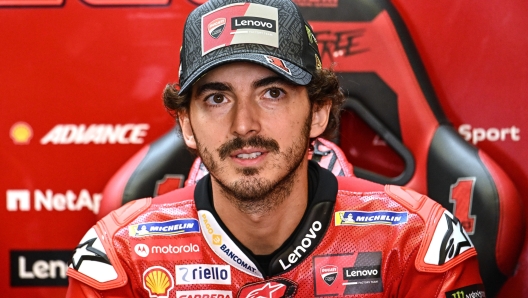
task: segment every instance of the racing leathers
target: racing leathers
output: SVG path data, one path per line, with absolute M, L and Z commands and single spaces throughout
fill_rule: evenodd
M 300 223 L 288 240 L 269 257 L 255 256 L 231 234 L 214 210 L 211 195 L 211 178 L 207 175 L 195 185 L 174 191 L 153 199 L 149 198 L 133 201 L 108 215 L 87 232 L 76 249 L 68 269 L 69 285 L 67 297 L 176 297 L 180 298 L 283 297 L 470 297 L 485 297 L 474 247 L 458 220 L 436 202 L 411 190 L 396 186 L 383 186 L 356 178 L 337 177 L 313 162 L 309 162 L 310 187 L 308 207 Z

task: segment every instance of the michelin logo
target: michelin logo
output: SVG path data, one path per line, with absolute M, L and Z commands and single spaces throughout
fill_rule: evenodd
M 135 237 L 139 237 L 157 235 L 169 235 L 191 233 L 196 233 L 200 232 L 200 228 L 197 219 L 191 219 L 178 219 L 169 221 L 161 222 L 150 222 L 138 224 L 133 225 L 129 226 L 129 236 Z
M 356 226 L 375 225 L 396 225 L 406 223 L 408 219 L 408 212 L 378 211 L 373 211 L 369 212 L 361 211 L 339 211 L 335 213 L 335 226 L 348 225 Z

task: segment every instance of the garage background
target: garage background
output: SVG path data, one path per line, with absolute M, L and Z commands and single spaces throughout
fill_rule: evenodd
M 160 94 L 166 84 L 177 81 L 182 27 L 188 13 L 203 1 L 176 0 L 0 0 L 0 196 L 4 202 L 0 207 L 0 290 L 5 296 L 26 297 L 61 297 L 65 295 L 67 283 L 65 267 L 73 249 L 84 234 L 97 220 L 104 187 L 113 174 L 135 153 L 173 128 L 174 122 L 164 109 Z M 498 1 L 394 0 L 393 4 L 401 16 L 411 35 L 445 113 L 460 134 L 492 157 L 512 179 L 526 205 L 528 189 L 528 117 L 528 56 L 526 52 L 528 45 L 528 2 L 517 0 Z M 353 0 L 297 0 L 298 5 L 305 8 L 321 7 L 338 9 L 339 2 Z M 526 247 L 519 262 L 525 273 L 528 261 Z M 334 65 L 337 71 L 348 69 L 344 60 Z M 325 58 L 324 66 L 335 62 Z M 361 36 L 354 41 L 361 43 Z

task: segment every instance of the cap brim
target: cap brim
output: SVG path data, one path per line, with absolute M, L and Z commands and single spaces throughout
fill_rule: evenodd
M 194 73 L 190 75 L 184 83 L 180 87 L 179 95 L 186 93 L 194 83 L 198 79 L 212 69 L 223 64 L 234 62 L 244 61 L 256 63 L 272 70 L 286 79 L 291 82 L 300 85 L 306 85 L 311 81 L 312 77 L 310 73 L 294 64 L 281 58 L 280 60 L 284 65 L 286 67 L 280 67 L 268 60 L 264 54 L 250 53 L 238 53 L 240 54 L 235 54 L 218 58 L 207 63 L 198 68 Z

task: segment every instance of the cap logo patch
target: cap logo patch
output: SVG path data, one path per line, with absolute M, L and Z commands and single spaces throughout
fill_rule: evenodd
M 260 44 L 279 48 L 279 34 L 278 9 L 270 6 L 252 3 L 236 3 L 221 7 L 202 16 L 201 23 L 201 39 L 202 56 L 216 49 L 237 44 Z M 228 23 L 230 24 L 230 28 L 226 28 Z
M 272 56 L 266 55 L 264 55 L 264 56 L 269 63 L 280 69 L 290 75 L 292 75 L 292 74 L 290 70 L 285 64 L 283 60 Z
M 207 28 L 210 35 L 212 37 L 216 39 L 217 38 L 221 35 L 225 28 L 226 22 L 226 18 L 219 18 L 212 21 L 212 22 L 208 24 L 208 28 Z
M 272 32 L 276 32 L 276 23 L 274 20 L 262 18 L 254 17 L 236 17 L 231 19 L 231 29 L 259 29 Z

